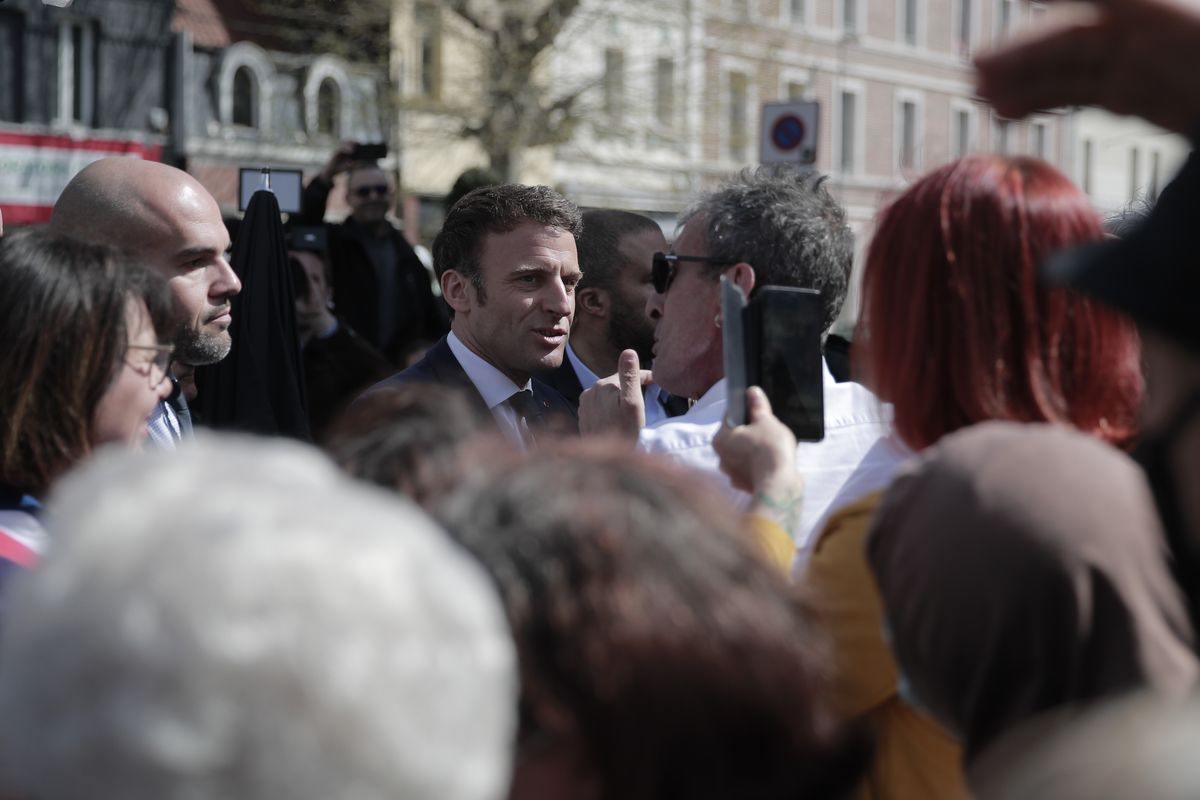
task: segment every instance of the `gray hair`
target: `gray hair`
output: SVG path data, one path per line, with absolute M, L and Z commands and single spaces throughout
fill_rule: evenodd
M 848 290 L 853 258 L 853 236 L 847 225 L 844 210 L 825 188 L 825 176 L 784 167 L 764 167 L 743 171 L 732 180 L 702 198 L 681 217 L 681 226 L 697 216 L 703 216 L 710 256 L 730 264 L 744 261 L 754 268 L 756 288 L 769 285 L 811 288 L 821 291 L 824 310 L 823 330 L 828 330 L 838 318 Z M 712 275 L 724 269 L 721 265 L 709 265 Z
M 16 578 L 7 599 L 0 653 L 0 750 L 6 792 L 49 800 L 101 797 L 129 800 L 327 800 L 332 797 L 360 800 L 497 800 L 507 792 L 516 706 L 515 655 L 503 613 L 488 579 L 429 519 L 402 500 L 348 480 L 314 450 L 297 444 L 213 436 L 167 454 L 106 453 L 59 484 L 47 518 L 54 547 L 35 571 Z

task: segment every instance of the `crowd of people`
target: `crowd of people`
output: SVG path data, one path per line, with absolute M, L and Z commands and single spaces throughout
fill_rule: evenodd
M 854 247 L 844 213 L 821 175 L 784 168 L 748 170 L 695 197 L 670 241 L 655 221 L 624 209 L 581 209 L 554 189 L 473 179 L 449 205 L 428 268 L 386 215 L 396 192 L 390 176 L 343 145 L 305 190 L 305 206 L 278 245 L 315 443 L 205 429 L 205 370 L 246 344 L 234 299 L 243 288 L 217 202 L 192 176 L 162 164 L 112 157 L 83 168 L 61 194 L 48 225 L 0 232 L 0 419 L 0 796 L 15 798 L 328 798 L 434 800 L 623 800 L 837 798 L 1186 798 L 1200 791 L 1191 742 L 1200 740 L 1200 642 L 1200 326 L 1187 235 L 1200 195 L 1200 162 L 1193 156 L 1143 220 L 1108 232 L 1085 194 L 1051 165 L 1026 156 L 972 155 L 930 170 L 879 212 L 864 259 L 861 309 L 847 378 L 837 342 L 822 370 L 823 439 L 799 442 L 758 386 L 745 390 L 745 420 L 732 419 L 722 284 L 754 299 L 767 286 L 819 291 L 820 327 L 827 335 L 848 296 Z M 1089 15 L 1030 32 L 977 59 L 980 96 L 1014 117 L 1064 103 L 1094 103 L 1196 136 L 1200 122 L 1200 85 L 1177 73 L 1200 49 L 1200 14 L 1180 0 L 1108 0 Z M 326 225 L 325 201 L 340 182 L 352 215 Z

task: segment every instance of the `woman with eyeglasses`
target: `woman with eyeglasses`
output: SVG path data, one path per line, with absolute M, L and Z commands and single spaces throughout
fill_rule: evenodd
M 164 279 L 148 268 L 131 262 L 108 248 L 80 243 L 39 228 L 12 233 L 0 241 L 0 384 L 0 586 L 13 569 L 33 565 L 44 542 L 38 517 L 42 501 L 56 480 L 99 446 L 112 443 L 139 448 L 146 436 L 146 424 L 157 403 L 172 390 L 166 374 L 172 347 L 159 342 L 169 334 L 170 294 Z

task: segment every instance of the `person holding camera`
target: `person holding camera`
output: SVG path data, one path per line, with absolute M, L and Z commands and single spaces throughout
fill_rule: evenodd
M 351 210 L 345 221 L 326 225 L 333 294 L 341 313 L 352 328 L 395 363 L 400 363 L 402 354 L 417 340 L 438 340 L 448 329 L 447 313 L 433 295 L 429 273 L 399 229 L 387 217 L 395 199 L 394 183 L 374 160 L 379 154 L 366 146 L 344 141 L 334 152 L 322 171 L 310 181 L 303 194 L 303 208 L 299 221 L 304 225 L 322 225 L 335 177 L 345 172 L 346 201 Z

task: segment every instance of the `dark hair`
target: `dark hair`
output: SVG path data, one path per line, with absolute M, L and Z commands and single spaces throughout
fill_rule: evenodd
M 0 240 L 0 343 L 0 418 L 5 422 L 0 438 L 0 481 L 41 496 L 55 479 L 92 450 L 94 411 L 118 370 L 129 345 L 125 311 L 131 298 L 143 300 L 159 339 L 171 340 L 171 299 L 164 277 L 106 246 L 82 243 L 40 227 L 15 232 Z
M 325 449 L 344 470 L 355 477 L 401 493 L 423 506 L 432 506 L 459 482 L 462 469 L 460 448 L 468 441 L 490 429 L 485 420 L 459 391 L 435 384 L 413 383 L 371 392 L 355 402 L 335 420 L 325 441 Z
M 555 727 L 545 719 L 544 701 L 578 733 L 588 763 L 603 784 L 601 796 L 625 800 L 838 797 L 853 787 L 866 761 L 860 739 L 846 740 L 824 709 L 824 695 L 817 685 L 813 635 L 785 577 L 763 560 L 734 513 L 703 482 L 675 467 L 606 442 L 562 442 L 454 494 L 443 507 L 442 520 L 452 535 L 481 561 L 494 578 L 509 616 L 521 663 L 523 702 L 527 710 L 517 741 L 527 746 Z
M 578 238 L 582 230 L 581 214 L 575 204 L 548 187 L 516 184 L 506 184 L 476 188 L 458 201 L 450 211 L 441 230 L 434 240 L 432 249 L 435 270 L 439 278 L 449 269 L 457 271 L 473 283 L 482 302 L 486 300 L 480 262 L 482 243 L 486 234 L 511 232 L 522 223 L 530 221 L 561 230 Z
M 467 169 L 459 175 L 448 194 L 443 199 L 444 210 L 448 211 L 464 196 L 474 190 L 482 187 L 498 185 L 504 183 L 499 175 L 490 169 L 482 167 L 473 167 Z
M 648 217 L 628 211 L 608 209 L 599 209 L 582 212 L 583 232 L 578 238 L 578 257 L 583 276 L 576 290 L 588 288 L 611 289 L 622 265 L 619 249 L 621 239 L 627 235 L 648 230 L 661 230 L 658 224 Z
M 1037 273 L 1041 262 L 1052 252 L 1104 238 L 1100 220 L 1087 196 L 1051 165 L 1034 158 L 997 156 L 970 156 L 928 173 L 880 214 L 863 270 L 863 307 L 856 353 L 862 355 L 869 385 L 894 406 L 895 430 L 910 447 L 922 450 L 948 433 L 985 420 L 1065 423 L 1117 445 L 1128 444 L 1137 432 L 1136 417 L 1143 391 L 1139 340 L 1130 321 L 1077 292 L 1044 284 Z
M 710 257 L 729 263 L 746 262 L 755 270 L 755 290 L 766 285 L 812 288 L 820 291 L 824 310 L 823 330 L 828 330 L 838 318 L 848 290 L 853 258 L 853 237 L 847 225 L 843 209 L 824 187 L 826 177 L 785 167 L 762 167 L 741 172 L 736 178 L 700 199 L 682 218 L 682 223 L 703 215 Z M 715 264 L 704 266 L 710 275 L 718 275 L 726 266 Z

